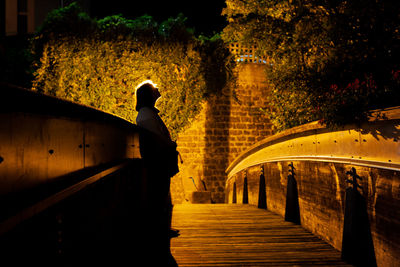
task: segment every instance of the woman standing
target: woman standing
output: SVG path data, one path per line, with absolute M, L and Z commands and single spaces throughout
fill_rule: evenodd
M 170 190 L 170 178 L 179 171 L 178 167 L 177 158 L 176 143 L 172 140 L 169 132 L 166 126 L 158 114 L 160 112 L 155 108 L 155 104 L 161 95 L 157 87 L 150 83 L 145 83 L 136 90 L 137 102 L 136 109 L 138 113 L 136 120 L 137 125 L 142 128 L 140 135 L 140 150 L 143 162 L 146 179 L 146 189 L 147 205 L 146 210 L 148 221 L 147 226 L 151 225 L 153 227 L 148 232 L 153 234 L 150 239 L 152 243 L 151 247 L 159 250 L 164 259 L 168 262 L 168 266 L 176 266 L 176 262 L 170 253 L 170 226 L 172 211 L 172 205 L 169 192 Z

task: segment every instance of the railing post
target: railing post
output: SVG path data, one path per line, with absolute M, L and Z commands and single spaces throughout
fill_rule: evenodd
M 247 171 L 245 171 L 243 185 L 243 199 L 242 203 L 244 204 L 248 204 L 248 188 L 247 175 Z
M 266 189 L 266 184 L 264 172 L 264 165 L 261 165 L 260 173 L 259 188 L 259 189 L 258 208 L 263 209 L 267 209 Z
M 237 191 L 236 186 L 236 182 L 235 180 L 233 184 L 232 197 L 232 204 L 236 204 L 237 202 Z
M 342 259 L 357 266 L 361 266 L 376 267 L 376 261 L 373 242 L 370 227 L 365 197 L 357 190 L 364 188 L 358 184 L 358 180 L 363 180 L 356 172 L 356 168 L 352 167 L 351 170 L 346 172 L 346 175 L 348 175 L 352 178 L 345 181 L 353 185 L 346 189 L 343 235 L 342 244 L 342 251 L 341 253 Z
M 285 212 L 285 221 L 294 222 L 292 223 L 300 224 L 300 213 L 298 195 L 297 182 L 296 182 L 293 162 L 292 162 L 288 165 L 289 167 L 289 171 L 287 183 L 286 205 Z

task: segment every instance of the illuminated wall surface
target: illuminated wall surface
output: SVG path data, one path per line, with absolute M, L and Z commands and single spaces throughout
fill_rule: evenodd
M 133 132 L 132 125 L 123 120 L 90 108 L 16 88 L 2 88 L 4 95 L 2 102 L 0 118 L 0 139 L 3 143 L 0 147 L 0 195 L 2 196 L 35 187 L 76 171 L 127 158 L 139 157 L 138 135 Z M 95 119 L 90 118 L 97 112 Z M 125 127 L 118 126 L 119 123 Z
M 179 151 L 182 155 L 184 163 L 180 167 L 180 173 L 172 179 L 172 195 L 174 203 L 180 203 L 189 200 L 191 192 L 200 189 L 201 185 L 199 181 L 203 180 L 207 190 L 211 192 L 212 202 L 224 202 L 225 196 L 225 185 L 226 175 L 225 170 L 234 159 L 245 149 L 251 145 L 271 135 L 271 125 L 260 109 L 267 106 L 264 92 L 269 89 L 264 79 L 264 64 L 239 64 L 237 88 L 228 88 L 221 95 L 215 96 L 203 105 L 202 112 L 195 118 L 191 127 L 179 135 L 177 142 Z

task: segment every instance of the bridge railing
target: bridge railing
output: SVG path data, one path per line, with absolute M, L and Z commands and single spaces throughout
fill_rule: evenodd
M 316 122 L 292 128 L 267 138 L 255 144 L 236 158 L 227 169 L 228 179 L 236 173 L 249 167 L 259 164 L 268 162 L 289 161 L 311 161 L 334 162 L 352 164 L 362 166 L 374 166 L 385 169 L 400 171 L 400 157 L 398 152 L 398 148 L 400 141 L 400 130 L 398 126 L 400 118 L 400 108 L 396 107 L 375 114 L 369 123 L 359 127 L 354 125 L 350 125 L 334 130 L 329 129 Z
M 316 122 L 290 129 L 267 138 L 255 144 L 236 158 L 226 171 L 228 176 L 225 187 L 226 203 L 240 203 L 257 205 L 277 213 L 289 220 L 297 223 L 324 239 L 345 255 L 354 255 L 363 261 L 368 260 L 372 263 L 358 262 L 359 266 L 374 266 L 375 258 L 378 266 L 397 266 L 400 262 L 400 235 L 396 231 L 400 226 L 400 196 L 399 192 L 400 176 L 400 108 L 396 107 L 377 112 L 372 116 L 370 121 L 359 126 L 351 125 L 333 130 L 324 127 Z M 347 235 L 355 234 L 350 239 Z
M 139 129 L 124 120 L 94 109 L 7 85 L 1 85 L 0 90 L 0 206 L 2 211 L 0 215 L 0 263 L 10 260 L 13 265 L 37 264 L 53 266 L 78 266 L 86 264 L 104 264 L 108 261 L 114 264 L 125 257 L 134 258 L 133 247 L 140 241 L 133 232 L 140 227 L 140 212 L 143 196 L 142 184 L 143 179 L 139 148 Z

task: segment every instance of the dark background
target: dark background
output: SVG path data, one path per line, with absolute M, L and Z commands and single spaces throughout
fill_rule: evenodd
M 142 1 L 132 0 L 112 0 L 108 1 L 93 1 L 90 7 L 90 13 L 92 17 L 101 18 L 110 15 L 122 14 L 124 17 L 132 19 L 146 14 L 152 16 L 156 21 L 161 22 L 171 17 L 175 17 L 181 12 L 187 19 L 187 26 L 195 29 L 195 34 L 197 35 L 201 34 L 210 35 L 221 32 L 225 25 L 226 24 L 225 19 L 221 14 L 222 10 L 225 6 L 225 0 L 208 0 L 192 1 L 188 0 L 184 1 L 180 0 L 166 0 L 162 1 L 146 0 Z

